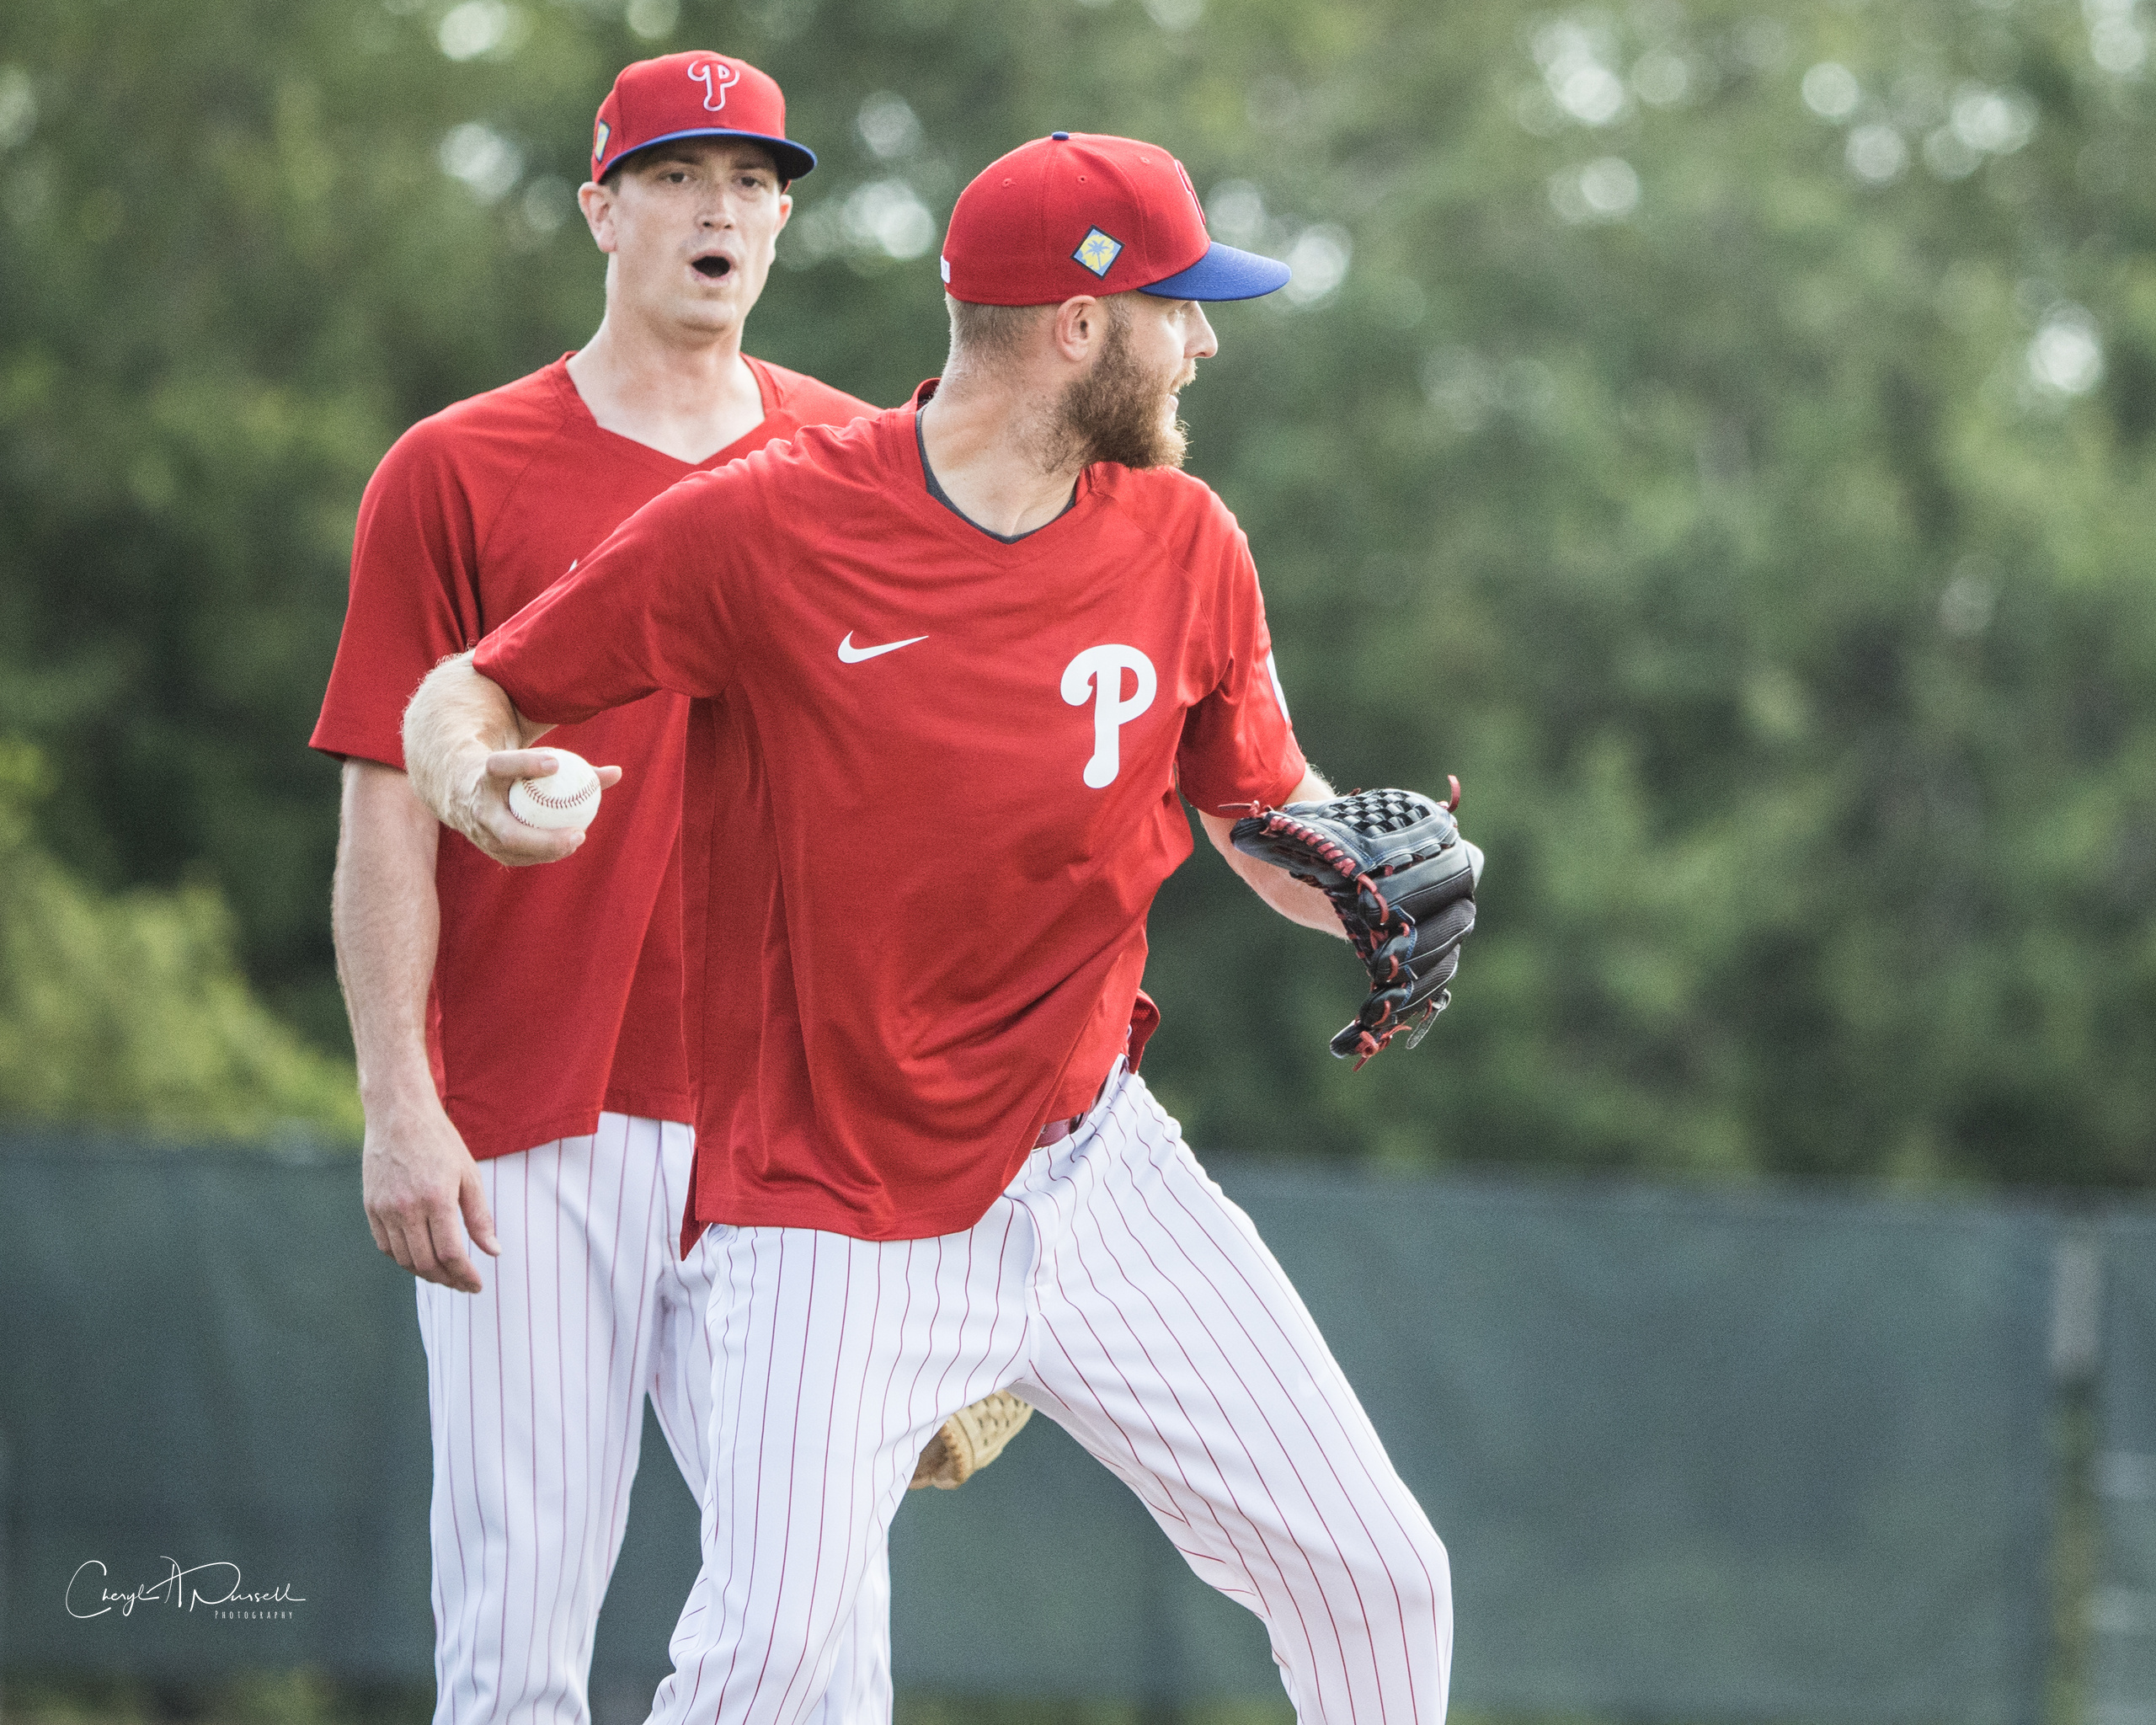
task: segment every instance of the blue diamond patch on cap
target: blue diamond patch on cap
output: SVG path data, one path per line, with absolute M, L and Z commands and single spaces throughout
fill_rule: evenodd
M 1072 255 L 1075 260 L 1097 277 L 1104 277 L 1123 248 L 1123 244 L 1097 227 L 1092 227 Z

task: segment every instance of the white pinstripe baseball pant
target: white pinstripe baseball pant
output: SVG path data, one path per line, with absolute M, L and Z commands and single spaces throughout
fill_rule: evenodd
M 702 1498 L 712 1364 L 703 1319 L 715 1262 L 708 1234 L 684 1261 L 677 1250 L 694 1138 L 687 1125 L 605 1114 L 595 1136 L 565 1139 L 478 1165 L 503 1250 L 494 1261 L 474 1253 L 487 1287 L 477 1296 L 418 1282 L 419 1325 L 428 1355 L 434 1466 L 431 1509 L 438 1725 L 586 1725 L 587 1684 L 599 1608 L 622 1541 L 648 1393 L 684 1479 Z M 863 1586 L 846 1626 L 819 1725 L 884 1725 L 890 1718 L 887 1557 L 881 1546 L 864 1554 Z
M 1374 1724 L 1443 1719 L 1451 1661 L 1451 1605 L 1447 1557 L 1291 1286 L 1246 1217 L 1206 1176 L 1141 1081 L 1120 1071 L 1078 1132 L 1038 1151 L 973 1230 L 939 1238 L 878 1243 L 800 1228 L 718 1228 L 710 1332 L 718 1371 L 713 1462 L 703 1503 L 704 1565 L 673 1640 L 675 1672 L 659 1690 L 652 1725 L 792 1725 L 814 1704 L 922 1445 L 947 1414 L 999 1387 L 1010 1387 L 1059 1422 L 1139 1495 L 1200 1578 L 1260 1615 L 1300 1719 Z

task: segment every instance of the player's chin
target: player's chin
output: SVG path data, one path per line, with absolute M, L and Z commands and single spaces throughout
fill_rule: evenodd
M 738 293 L 731 291 L 714 291 L 707 287 L 684 294 L 675 303 L 675 319 L 685 328 L 707 332 L 722 332 L 740 323 L 744 310 Z
M 1174 397 L 1169 398 L 1143 465 L 1156 467 L 1182 467 L 1187 454 L 1188 426 L 1177 417 L 1178 403 Z

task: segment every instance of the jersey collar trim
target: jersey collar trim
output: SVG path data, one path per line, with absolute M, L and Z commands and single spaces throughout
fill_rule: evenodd
M 599 425 L 567 369 L 573 352 L 564 353 L 547 369 L 568 417 L 580 434 L 613 451 L 632 452 L 643 461 L 679 477 L 690 473 L 718 468 L 799 428 L 781 419 L 787 391 L 765 363 L 744 353 L 741 355 L 755 382 L 763 416 L 758 424 L 734 441 L 696 464 L 685 463 L 664 452 Z
M 946 525 L 947 530 L 993 557 L 995 547 L 1032 552 L 1043 537 L 1053 538 L 1063 523 L 1101 490 L 1093 465 L 1082 470 L 1064 508 L 1054 518 L 1024 533 L 1009 537 L 997 534 L 973 521 L 951 501 L 930 467 L 919 419 L 920 408 L 934 397 L 939 379 L 931 378 L 920 386 L 905 404 L 885 415 L 886 421 L 910 421 L 910 425 L 891 426 L 892 442 L 887 446 L 889 458 L 896 464 L 899 483 L 893 489 L 905 499 L 909 511 Z
M 1052 526 L 1076 505 L 1079 487 L 1075 482 L 1071 494 L 1056 516 L 1038 527 L 1014 535 L 1004 535 L 986 528 L 966 515 L 948 495 L 933 470 L 926 451 L 925 438 L 917 406 L 914 416 L 917 453 L 927 493 L 953 515 L 987 537 L 1004 545 L 1016 545 Z

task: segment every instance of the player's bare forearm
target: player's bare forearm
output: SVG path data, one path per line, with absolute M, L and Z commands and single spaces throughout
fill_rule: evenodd
M 419 801 L 405 773 L 375 762 L 349 759 L 344 767 L 340 831 L 332 904 L 338 971 L 352 1027 L 362 1101 L 371 1108 L 392 1106 L 399 1097 L 421 1087 L 433 1094 L 424 1036 L 424 1012 L 439 939 L 439 911 L 434 878 L 440 828 L 433 814 Z
M 475 670 L 469 652 L 441 661 L 424 679 L 407 708 L 403 722 L 404 754 L 414 791 L 437 820 L 484 846 L 484 794 L 487 760 L 498 752 L 521 750 L 542 732 L 525 727 L 504 691 Z
M 345 763 L 338 862 L 333 892 L 333 933 L 355 1044 L 366 1127 L 362 1167 L 363 1203 L 377 1247 L 418 1276 L 467 1291 L 477 1291 L 481 1282 L 465 1248 L 466 1236 L 489 1253 L 498 1250 L 473 1160 L 440 1106 L 429 1064 L 424 1036 L 425 1005 L 435 959 L 440 919 L 434 873 L 440 828 L 402 771 L 355 759 Z
M 1294 878 L 1283 869 L 1236 850 L 1229 838 L 1235 820 L 1199 810 L 1200 821 L 1212 843 L 1235 871 L 1267 905 L 1294 922 L 1346 939 L 1346 932 L 1330 900 L 1321 890 Z M 1335 793 L 1330 783 L 1314 768 L 1307 768 L 1305 776 L 1285 801 L 1290 803 L 1329 800 Z
M 552 772 L 552 759 L 530 746 L 553 727 L 524 718 L 499 686 L 476 670 L 469 652 L 443 661 L 424 679 L 407 708 L 403 724 L 404 751 L 414 790 L 441 823 L 458 831 L 495 860 L 514 867 L 553 862 L 569 855 L 584 841 L 581 830 L 536 828 L 518 820 L 507 804 L 508 792 L 516 781 Z M 601 787 L 610 787 L 620 779 L 619 767 L 598 768 Z

